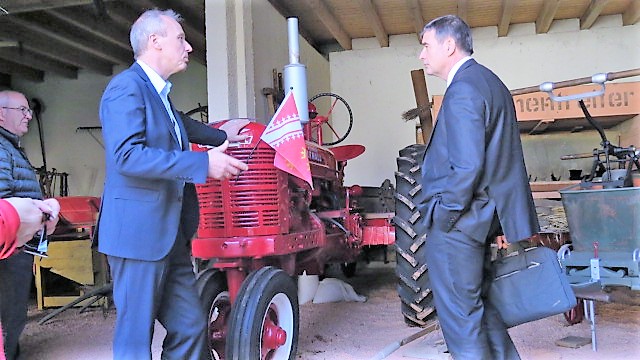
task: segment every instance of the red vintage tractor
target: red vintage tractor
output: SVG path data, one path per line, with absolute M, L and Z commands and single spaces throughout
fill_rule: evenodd
M 394 244 L 393 209 L 393 188 L 387 181 L 382 188 L 345 187 L 343 181 L 346 162 L 364 153 L 364 145 L 324 146 L 322 140 L 322 127 L 330 126 L 337 140 L 332 145 L 345 139 L 353 121 L 351 111 L 345 100 L 335 94 L 323 93 L 312 98 L 311 103 L 330 101 L 329 111 L 325 116 L 311 114 L 311 119 L 304 127 L 307 150 L 313 181 L 313 190 L 306 182 L 274 167 L 275 150 L 259 139 L 266 125 L 252 122 L 241 131 L 249 136 L 247 141 L 228 148 L 227 153 L 247 163 L 250 168 L 235 178 L 223 181 L 213 180 L 198 186 L 200 205 L 200 225 L 192 246 L 193 257 L 206 266 L 199 273 L 197 285 L 208 317 L 207 335 L 209 356 L 214 359 L 295 359 L 297 345 L 299 314 L 295 277 L 303 273 L 321 275 L 328 263 L 341 263 L 346 276 L 353 272 L 356 261 L 365 248 Z M 341 137 L 330 124 L 336 106 L 346 108 L 349 118 L 347 130 Z M 194 151 L 206 151 L 204 147 L 194 146 Z

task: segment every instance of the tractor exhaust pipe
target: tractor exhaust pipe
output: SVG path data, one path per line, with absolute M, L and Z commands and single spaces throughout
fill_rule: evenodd
M 284 66 L 284 77 L 285 95 L 290 91 L 294 90 L 294 97 L 298 110 L 300 116 L 300 120 L 303 125 L 309 122 L 307 86 L 306 70 L 306 66 L 300 63 L 300 55 L 299 40 L 298 21 L 298 17 L 289 17 L 287 20 L 288 38 L 289 54 L 289 64 Z

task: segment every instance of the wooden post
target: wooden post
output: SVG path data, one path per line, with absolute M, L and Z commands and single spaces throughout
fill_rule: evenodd
M 423 69 L 419 70 L 412 70 L 411 75 L 416 102 L 419 116 L 421 132 L 422 132 L 423 143 L 426 143 L 430 137 L 433 127 L 433 123 L 431 113 L 431 107 L 427 87 Z

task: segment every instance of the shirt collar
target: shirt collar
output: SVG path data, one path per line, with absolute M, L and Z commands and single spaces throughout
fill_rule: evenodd
M 159 74 L 148 65 L 141 60 L 135 60 L 140 66 L 148 77 L 158 94 L 161 94 L 167 86 L 166 94 L 168 95 L 172 85 L 170 81 L 165 81 Z
M 453 66 L 448 75 L 447 80 L 447 88 L 451 83 L 453 79 L 453 78 L 459 69 L 464 63 L 473 58 L 470 56 L 466 56 L 460 60 Z

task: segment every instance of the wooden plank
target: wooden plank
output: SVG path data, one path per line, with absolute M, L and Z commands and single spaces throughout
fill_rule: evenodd
M 598 17 L 606 5 L 610 0 L 591 0 L 590 5 L 580 19 L 580 29 L 583 30 L 591 28 L 591 27 Z
M 316 13 L 322 22 L 342 47 L 343 49 L 348 50 L 352 50 L 352 39 L 346 32 L 331 12 L 327 7 L 324 1 L 318 0 L 310 0 L 309 4 Z
M 422 10 L 418 1 L 419 0 L 406 0 L 406 4 L 408 11 L 411 15 L 416 33 L 421 42 L 420 36 L 420 32 L 421 33 L 426 23 L 422 14 Z
M 640 82 L 626 82 L 624 83 L 607 83 L 604 94 L 596 97 L 584 98 L 585 103 L 591 115 L 595 117 L 630 115 L 640 114 Z M 553 102 L 543 91 L 513 96 L 518 122 L 529 121 L 538 121 L 544 119 L 553 119 L 557 121 L 563 119 L 580 119 L 585 117 L 576 101 L 560 102 Z M 569 95 L 595 91 L 599 85 L 582 85 L 573 87 L 568 87 L 558 90 L 557 95 Z M 437 118 L 437 114 L 442 104 L 442 95 L 433 96 L 433 118 Z
M 535 23 L 536 25 L 536 33 L 538 34 L 547 33 L 554 19 L 554 17 L 558 9 L 560 2 L 559 0 L 544 0 L 543 6 L 541 10 Z
M 622 19 L 623 17 L 623 25 L 632 25 L 637 23 L 640 19 L 640 1 L 636 0 L 631 0 L 628 7 L 623 14 Z
M 370 0 L 360 0 L 360 5 L 365 16 L 368 22 L 372 28 L 377 39 L 381 47 L 389 47 L 389 36 L 385 29 L 372 1 Z
M 500 18 L 498 26 L 498 37 L 507 36 L 514 7 L 514 0 L 502 0 L 502 6 Z
M 558 181 L 538 181 L 530 182 L 531 192 L 550 192 L 557 191 L 570 186 L 580 183 L 580 180 L 562 180 Z

